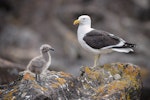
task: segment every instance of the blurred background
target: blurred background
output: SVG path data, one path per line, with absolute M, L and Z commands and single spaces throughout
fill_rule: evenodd
M 80 74 L 79 70 L 81 66 L 93 66 L 94 55 L 90 54 L 86 51 L 82 49 L 77 40 L 76 32 L 78 27 L 73 25 L 73 21 L 83 14 L 88 14 L 92 19 L 92 27 L 110 32 L 115 34 L 121 37 L 127 41 L 136 44 L 135 53 L 131 54 L 117 53 L 106 54 L 101 56 L 100 64 L 112 63 L 117 62 L 128 63 L 132 63 L 137 65 L 141 67 L 144 87 L 143 92 L 143 100 L 150 100 L 150 79 L 149 75 L 150 65 L 150 1 L 148 0 L 0 0 L 0 83 L 2 84 L 7 83 L 15 79 L 19 71 L 24 70 L 26 66 L 31 59 L 39 54 L 39 49 L 41 45 L 45 43 L 50 44 L 54 49 L 55 47 L 55 52 L 51 52 L 52 56 L 52 64 L 49 70 L 63 71 L 71 73 L 76 76 Z

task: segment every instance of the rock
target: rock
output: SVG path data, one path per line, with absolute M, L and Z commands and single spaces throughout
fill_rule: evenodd
M 16 81 L 12 82 L 7 85 L 1 85 L 0 88 L 0 97 L 5 100 L 9 100 L 13 98 L 13 100 L 38 100 L 36 99 L 45 100 L 68 100 L 74 100 L 78 99 L 83 100 L 140 100 L 142 85 L 142 83 L 140 73 L 140 68 L 137 66 L 131 64 L 127 64 L 116 63 L 112 64 L 108 64 L 101 66 L 93 68 L 89 67 L 82 67 L 81 70 L 81 75 L 77 77 L 75 77 L 72 75 L 64 72 L 48 71 L 43 75 L 36 75 L 36 77 L 35 77 L 28 73 L 26 73 L 22 76 L 19 77 Z
M 115 74 L 114 77 L 115 80 L 117 80 L 121 79 L 121 76 L 119 74 Z
M 92 69 L 88 67 L 86 67 L 82 69 L 84 74 L 80 77 L 83 82 L 83 87 L 87 87 L 86 88 L 82 88 L 81 90 L 84 95 L 88 95 L 85 97 L 92 100 L 121 100 L 140 100 L 140 96 L 141 92 L 142 84 L 139 67 L 136 66 L 131 64 L 124 64 L 118 63 L 116 64 L 108 64 Z M 121 76 L 120 80 L 117 80 L 113 79 L 112 81 L 112 77 L 109 77 L 114 75 Z M 109 73 L 111 74 L 108 74 Z

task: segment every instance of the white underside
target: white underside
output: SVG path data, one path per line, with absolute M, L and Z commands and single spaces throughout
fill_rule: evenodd
M 109 53 L 113 51 L 122 52 L 128 53 L 129 52 L 134 50 L 130 48 L 122 48 L 124 49 L 119 48 L 115 49 L 112 49 L 113 46 L 121 46 L 126 42 L 124 40 L 120 38 L 121 42 L 116 45 L 109 46 L 99 49 L 94 49 L 92 48 L 88 45 L 86 43 L 83 39 L 83 38 L 86 34 L 87 33 L 95 29 L 91 28 L 87 27 L 89 26 L 83 25 L 85 26 L 79 26 L 78 29 L 77 33 L 78 37 L 78 40 L 82 47 L 86 50 L 95 54 L 104 54 Z M 113 35 L 112 33 L 111 35 Z

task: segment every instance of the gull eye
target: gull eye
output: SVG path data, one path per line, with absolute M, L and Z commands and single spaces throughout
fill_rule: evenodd
M 82 19 L 85 20 L 85 18 Z

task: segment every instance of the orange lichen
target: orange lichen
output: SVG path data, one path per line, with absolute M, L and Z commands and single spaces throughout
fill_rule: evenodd
M 123 69 L 124 64 L 120 63 L 117 63 L 118 68 Z
M 134 73 L 135 69 L 132 67 L 134 66 L 128 66 L 128 67 L 124 69 L 124 73 L 128 75 L 131 75 L 136 76 L 137 75 L 135 71 Z
M 128 82 L 126 81 L 114 81 L 109 85 L 108 86 L 108 91 L 109 93 L 115 90 L 122 90 L 126 87 L 128 86 Z
M 18 89 L 13 89 L 13 90 L 4 95 L 4 100 L 14 100 L 11 98 L 14 98 L 13 94 L 18 91 L 16 90 Z
M 122 91 L 126 89 L 125 88 L 133 87 L 133 88 L 128 90 L 126 93 L 122 92 L 121 92 L 120 97 L 121 95 L 120 100 L 125 100 L 123 99 L 131 100 L 130 94 L 128 94 L 134 92 L 134 88 L 135 90 L 139 89 L 141 84 L 139 84 L 140 80 L 141 79 L 137 79 L 140 72 L 140 68 L 129 64 L 127 66 L 124 64 L 119 63 L 115 64 L 110 65 L 106 64 L 102 67 L 104 70 L 110 71 L 111 75 L 123 73 L 121 75 L 122 78 L 119 80 L 115 80 L 106 85 L 107 84 L 102 84 L 95 90 L 96 94 L 95 96 L 97 97 L 100 96 L 107 94 L 112 94 L 117 92 L 118 91 Z M 95 71 L 89 68 L 85 68 L 85 72 L 88 76 L 89 77 L 94 71 L 95 73 Z M 83 85 L 87 88 L 89 86 Z M 103 74 L 99 74 L 101 75 Z M 102 77 L 104 76 L 100 76 Z
M 117 66 L 118 72 L 123 72 L 124 68 L 124 65 L 120 63 L 117 63 Z
M 117 73 L 122 72 L 122 76 L 124 80 L 125 79 L 130 85 L 131 82 L 131 85 L 137 89 L 137 87 L 138 89 L 140 85 L 139 84 L 136 78 L 140 72 L 140 68 L 138 67 L 136 67 L 132 65 L 128 65 L 128 66 L 124 68 L 125 65 L 120 63 L 116 63 L 118 64 L 112 64 L 112 67 L 108 67 L 110 66 L 106 64 L 105 66 L 104 64 L 104 69 L 105 69 L 111 72 L 112 76 L 113 75 Z
M 66 80 L 62 78 L 55 78 L 55 80 L 59 81 L 52 84 L 50 85 L 54 88 L 56 88 L 60 87 L 60 86 L 65 84 L 66 82 Z
M 131 84 L 134 88 L 138 89 L 139 88 L 139 84 L 136 78 L 140 72 L 140 70 L 137 66 L 136 70 L 133 66 L 128 66 L 125 70 L 124 68 L 124 73 L 123 77 L 127 79 L 128 81 L 129 82 L 133 84 Z
M 35 78 L 29 73 L 25 73 L 25 75 L 23 77 L 24 80 L 35 80 Z
M 57 88 L 61 85 L 58 83 L 54 83 L 50 85 L 52 86 L 50 87 Z
M 33 84 L 34 88 L 41 89 L 43 91 L 47 91 L 48 89 L 44 87 L 43 87 L 38 84 L 34 82 Z
M 107 69 L 111 67 L 110 66 L 109 64 L 104 64 L 103 67 Z
M 91 69 L 90 71 L 89 67 L 85 67 L 85 73 L 89 74 L 90 72 L 91 74 Z
M 62 77 L 71 77 L 71 74 L 66 73 L 62 72 L 59 72 Z
M 112 96 L 113 97 L 122 100 L 126 99 L 128 100 L 132 99 L 132 94 L 130 93 L 133 93 L 141 88 L 140 79 L 140 73 L 139 75 L 140 69 L 137 67 L 133 66 L 129 64 L 122 64 L 119 63 L 115 64 L 105 64 L 104 66 L 92 68 L 86 67 L 83 68 L 84 74 L 82 77 L 78 77 L 78 81 L 76 78 L 77 81 L 74 81 L 71 74 L 66 73 L 62 72 L 57 72 L 51 73 L 49 74 L 56 75 L 58 76 L 56 77 L 50 77 L 52 83 L 46 83 L 51 85 L 49 85 L 49 86 L 41 84 L 39 84 L 34 77 L 34 76 L 29 73 L 27 73 L 23 76 L 23 80 L 27 80 L 30 81 L 31 88 L 39 90 L 45 93 L 48 92 L 50 86 L 50 90 L 52 88 L 57 91 L 60 88 L 68 88 L 66 89 L 74 88 L 74 85 L 80 93 L 80 91 L 89 94 L 90 92 L 90 97 L 94 100 L 98 100 L 103 97 L 107 99 L 107 98 L 111 98 L 111 94 Z M 16 99 L 14 96 L 14 92 L 16 95 L 17 88 L 16 90 L 12 90 L 5 95 L 5 99 L 3 100 L 12 100 Z M 115 79 L 115 75 L 118 74 L 122 77 L 118 80 L 119 79 Z M 76 84 L 78 82 L 82 83 L 79 86 L 75 86 Z M 1 95 L 1 90 L 0 93 Z
M 119 72 L 123 71 L 123 67 L 124 65 L 120 63 L 117 63 L 113 64 L 109 65 L 111 64 L 105 64 L 103 67 L 104 69 L 110 71 L 112 75 L 118 74 Z
M 98 93 L 105 93 L 103 92 L 107 89 L 107 93 L 116 92 L 114 91 L 123 90 L 126 86 L 127 88 L 128 84 L 127 81 L 115 81 L 107 85 L 107 87 L 105 85 L 98 87 L 99 88 L 95 91 Z
M 98 71 L 90 69 L 89 67 L 85 67 L 85 72 L 88 76 L 90 78 L 94 80 L 98 79 L 100 75 L 100 73 Z
M 66 83 L 66 80 L 63 78 L 56 78 L 57 81 L 62 85 Z
M 105 86 L 99 86 L 96 90 L 97 93 L 103 93 L 105 88 Z
M 35 80 L 35 78 L 31 75 L 29 74 L 31 73 L 26 73 L 23 78 L 25 80 L 30 80 L 32 83 L 34 88 L 39 89 L 41 89 L 43 91 L 47 91 L 48 89 L 39 85 Z
M 135 87 L 133 88 L 138 89 L 140 85 L 139 86 L 139 82 L 136 80 L 135 76 L 131 76 L 127 75 L 126 77 L 128 82 L 131 83 L 132 87 Z

